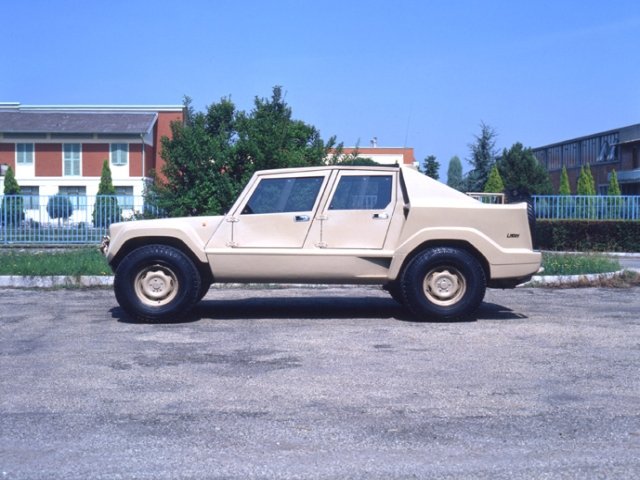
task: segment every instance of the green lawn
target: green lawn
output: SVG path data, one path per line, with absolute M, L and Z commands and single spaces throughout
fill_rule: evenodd
M 622 270 L 618 259 L 596 254 L 572 254 L 550 253 L 543 253 L 543 260 L 542 264 L 544 268 L 543 275 L 570 275 L 593 274 L 612 272 Z
M 24 250 L 4 249 L 0 250 L 0 275 L 40 276 L 61 275 L 79 276 L 84 275 L 108 275 L 112 273 L 105 259 L 96 248 L 79 248 L 75 249 L 55 250 Z
M 86 275 L 108 275 L 112 273 L 104 258 L 96 248 L 75 248 L 77 249 L 54 250 L 0 249 L 0 275 L 22 275 L 26 276 L 69 275 L 73 276 Z M 618 260 L 600 255 L 581 254 L 576 255 L 549 253 L 543 253 L 543 259 L 544 275 L 574 275 L 590 273 L 601 273 L 621 270 Z

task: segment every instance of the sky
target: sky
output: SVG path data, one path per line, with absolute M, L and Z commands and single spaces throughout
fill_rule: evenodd
M 469 147 L 483 122 L 497 131 L 497 148 L 508 148 L 516 141 L 534 147 L 640 122 L 640 3 L 636 0 L 583 1 L 361 0 L 208 0 L 156 1 L 141 0 L 0 0 L 3 45 L 0 49 L 0 102 L 19 102 L 23 104 L 181 104 L 187 94 L 198 110 L 229 96 L 240 110 L 251 110 L 255 97 L 269 97 L 273 86 L 281 85 L 295 118 L 317 127 L 325 140 L 334 135 L 347 146 L 366 146 L 376 136 L 380 147 L 413 147 L 417 161 L 434 154 L 441 165 L 441 179 L 445 180 L 449 158 L 457 154 L 468 171 Z

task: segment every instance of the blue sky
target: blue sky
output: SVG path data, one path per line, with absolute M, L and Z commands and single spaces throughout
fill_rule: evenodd
M 498 148 L 508 147 L 517 141 L 531 147 L 640 122 L 640 4 L 637 0 L 583 1 L 427 1 L 411 0 L 379 1 L 225 0 L 168 2 L 140 0 L 82 1 L 0 0 L 3 15 L 0 81 L 0 101 L 28 104 L 178 104 L 189 94 L 198 110 L 229 95 L 240 109 L 251 109 L 254 96 L 269 97 L 273 85 L 282 85 L 295 117 L 318 127 L 325 139 L 334 134 L 347 145 L 366 145 L 376 135 L 380 146 L 414 146 L 418 161 L 433 153 L 442 164 L 441 173 L 445 180 L 448 161 L 455 154 L 464 160 L 481 121 L 495 128 Z

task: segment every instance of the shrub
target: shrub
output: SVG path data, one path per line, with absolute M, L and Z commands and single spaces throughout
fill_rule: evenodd
M 538 220 L 536 226 L 536 233 L 538 248 L 545 250 L 560 251 L 605 251 L 640 252 L 640 221 L 618 221 L 560 220 Z
M 61 194 L 57 194 L 49 198 L 46 209 L 48 214 L 51 219 L 61 219 L 66 220 L 72 216 L 74 209 L 72 204 L 68 196 Z

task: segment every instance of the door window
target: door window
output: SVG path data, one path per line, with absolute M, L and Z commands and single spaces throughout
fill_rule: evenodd
M 329 210 L 380 210 L 385 209 L 391 200 L 392 190 L 392 176 L 388 175 L 382 176 L 342 176 L 337 187 L 333 198 L 329 206 Z
M 313 210 L 314 205 L 323 181 L 325 177 L 306 177 L 302 178 L 274 178 L 261 180 L 243 210 L 241 214 L 266 214 L 292 212 L 305 212 Z

